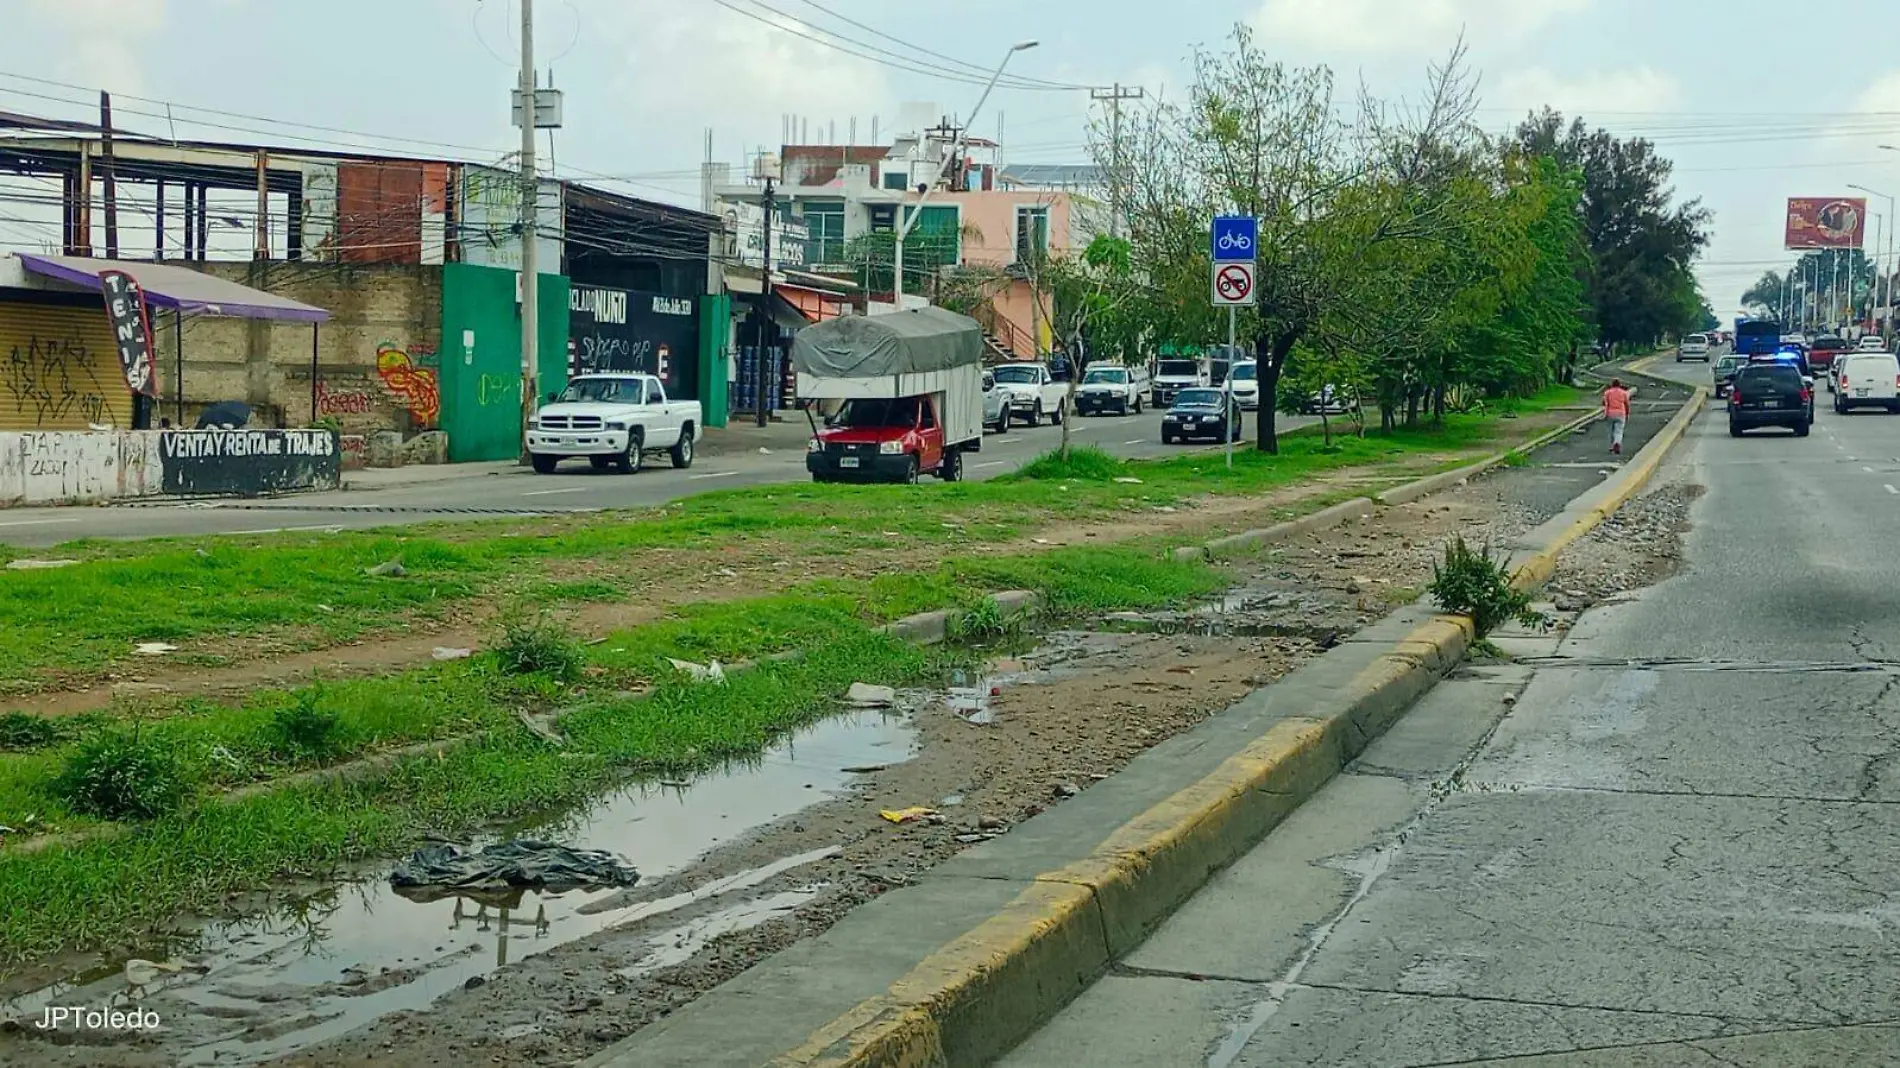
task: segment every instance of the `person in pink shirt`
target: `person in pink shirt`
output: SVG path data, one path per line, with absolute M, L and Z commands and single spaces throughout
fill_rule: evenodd
M 1622 385 L 1620 379 L 1613 379 L 1610 385 L 1602 394 L 1603 413 L 1610 430 L 1611 454 L 1621 454 L 1623 439 L 1629 413 L 1632 391 Z

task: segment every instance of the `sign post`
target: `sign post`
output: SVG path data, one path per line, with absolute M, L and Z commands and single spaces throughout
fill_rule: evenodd
M 1215 216 L 1211 229 L 1211 256 L 1213 264 L 1212 300 L 1215 307 L 1225 306 L 1228 313 L 1227 374 L 1223 379 L 1223 434 L 1226 465 L 1231 471 L 1233 464 L 1233 429 L 1239 418 L 1233 395 L 1232 377 L 1237 345 L 1236 308 L 1256 305 L 1255 269 L 1258 238 L 1258 220 L 1250 216 Z

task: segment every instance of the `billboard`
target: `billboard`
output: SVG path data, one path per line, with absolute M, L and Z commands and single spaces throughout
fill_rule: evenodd
M 1863 244 L 1867 214 L 1865 198 L 1829 197 L 1789 198 L 1785 228 L 1785 249 L 1861 248 Z

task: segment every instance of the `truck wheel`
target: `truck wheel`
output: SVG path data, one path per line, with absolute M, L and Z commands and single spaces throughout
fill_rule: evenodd
M 642 429 L 636 428 L 630 431 L 628 447 L 622 455 L 616 458 L 618 468 L 624 475 L 638 472 L 643 463 L 644 435 Z
M 1051 426 L 1059 426 L 1063 423 L 1066 413 L 1066 402 L 1059 402 L 1056 410 L 1051 417 Z
M 690 468 L 694 458 L 694 426 L 689 422 L 682 427 L 680 439 L 670 450 L 673 467 L 680 469 Z
M 1138 416 L 1142 414 L 1144 409 L 1143 396 L 1137 395 L 1134 402 L 1134 414 Z
M 920 476 L 920 462 L 917 455 L 912 454 L 907 457 L 907 464 L 902 477 L 902 482 L 906 484 L 915 484 L 919 482 Z
M 962 481 L 963 473 L 962 451 L 953 448 L 946 451 L 937 473 L 938 478 L 945 483 Z
M 995 427 L 996 433 L 1000 435 L 1006 434 L 1014 417 L 1011 405 L 1004 404 Z
M 534 472 L 541 474 L 551 474 L 555 472 L 560 458 L 554 455 L 540 454 L 531 454 L 531 461 Z
M 1028 421 L 1028 425 L 1032 426 L 1039 426 L 1042 422 L 1044 417 L 1044 413 L 1041 401 L 1037 400 L 1034 404 Z

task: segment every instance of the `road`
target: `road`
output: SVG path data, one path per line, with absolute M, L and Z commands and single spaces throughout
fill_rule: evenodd
M 1900 818 L 1900 565 L 1891 547 L 1900 532 L 1900 418 L 1872 413 L 1836 416 L 1823 405 L 1811 438 L 1770 431 L 1731 440 L 1718 408 L 1697 422 L 1660 477 L 1707 487 L 1691 510 L 1682 571 L 1664 583 L 1586 611 L 1566 638 L 1531 640 L 1537 659 L 1460 671 L 1240 862 L 1217 877 L 1114 971 L 1001 1063 L 1011 1068 L 1090 1066 L 1449 1065 L 1600 1066 L 1900 1064 Z M 1701 384 L 1705 368 L 1663 362 L 1657 373 Z
M 81 538 L 131 539 L 168 536 L 366 528 L 431 521 L 655 506 L 711 490 L 807 480 L 801 432 L 781 427 L 769 432 L 772 450 L 742 447 L 721 455 L 702 455 L 691 469 L 676 472 L 661 458 L 633 476 L 593 471 L 578 461 L 566 464 L 554 476 L 537 476 L 523 468 L 484 466 L 480 475 L 466 475 L 451 468 L 414 472 L 433 481 L 393 482 L 371 490 L 355 489 L 259 501 L 154 502 L 104 507 L 23 508 L 0 510 L 0 543 L 39 548 Z M 1125 459 L 1173 456 L 1208 446 L 1161 445 L 1159 412 L 1151 410 L 1139 416 L 1078 418 L 1073 422 L 1071 442 L 1095 445 Z M 1012 471 L 1060 444 L 1061 428 L 1045 425 L 1036 428 L 1014 427 L 1005 435 L 986 435 L 983 450 L 968 462 L 965 477 L 981 480 Z M 1277 426 L 1287 431 L 1316 422 L 1316 418 L 1279 416 Z M 1242 422 L 1248 435 L 1255 434 L 1255 413 L 1247 413 Z M 743 430 L 728 435 L 741 443 Z

